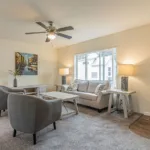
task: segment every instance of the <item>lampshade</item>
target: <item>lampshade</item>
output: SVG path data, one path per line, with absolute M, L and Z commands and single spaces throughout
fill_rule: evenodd
M 60 68 L 59 70 L 59 74 L 63 76 L 70 74 L 69 73 L 69 68 Z
M 133 76 L 134 70 L 134 66 L 131 64 L 122 64 L 118 66 L 118 71 L 119 75 L 126 76 Z

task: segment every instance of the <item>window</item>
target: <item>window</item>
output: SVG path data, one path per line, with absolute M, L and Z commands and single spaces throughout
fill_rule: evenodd
M 91 76 L 93 79 L 98 78 L 97 75 L 98 77 L 98 73 L 96 72 L 91 72 Z
M 75 73 L 75 77 L 76 79 L 91 80 L 98 80 L 102 81 L 109 80 L 115 87 L 116 70 L 116 48 L 112 48 L 112 49 L 105 50 L 88 53 L 80 54 L 75 55 L 75 71 L 74 69 Z
M 112 72 L 111 69 L 111 67 L 108 67 L 108 77 L 110 77 Z

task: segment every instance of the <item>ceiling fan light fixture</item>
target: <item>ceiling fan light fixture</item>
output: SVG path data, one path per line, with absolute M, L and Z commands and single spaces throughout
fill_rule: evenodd
M 46 34 L 46 38 L 45 42 L 50 42 L 50 41 L 55 39 L 57 36 L 67 39 L 71 39 L 73 37 L 62 33 L 60 32 L 66 31 L 73 30 L 75 29 L 71 26 L 69 26 L 58 28 L 57 29 L 54 25 L 53 27 L 53 23 L 52 21 L 48 21 L 49 25 L 50 26 L 46 26 L 44 23 L 40 22 L 36 22 L 36 24 L 45 29 L 45 31 L 37 32 L 29 32 L 25 33 L 26 35 L 41 34 L 45 33 Z
M 56 34 L 54 33 L 50 33 L 49 32 L 48 37 L 50 40 L 54 40 L 56 38 Z

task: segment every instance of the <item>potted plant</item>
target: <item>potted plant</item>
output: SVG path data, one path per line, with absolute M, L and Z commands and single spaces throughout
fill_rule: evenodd
M 15 77 L 20 76 L 21 76 L 21 74 L 19 70 L 19 69 L 14 70 L 16 71 L 10 70 L 9 69 L 9 74 L 13 76 L 14 77 L 13 86 L 16 87 L 17 87 L 17 78 Z

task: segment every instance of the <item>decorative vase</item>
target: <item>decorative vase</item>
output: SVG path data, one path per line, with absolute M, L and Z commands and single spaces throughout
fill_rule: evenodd
M 17 87 L 17 80 L 15 76 L 13 83 L 13 86 L 16 87 Z

